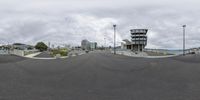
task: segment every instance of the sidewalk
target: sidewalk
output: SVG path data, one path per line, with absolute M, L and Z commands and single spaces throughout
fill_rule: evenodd
M 24 56 L 25 57 L 33 59 L 37 59 L 46 60 L 57 59 L 54 57 L 50 57 L 52 58 L 48 57 L 36 57 L 42 53 L 43 52 L 38 52 L 36 53 L 35 53 Z
M 31 54 L 24 56 L 24 57 L 33 59 L 46 60 L 57 59 L 58 58 L 65 59 L 71 57 L 79 56 L 85 54 L 85 52 L 81 51 L 75 51 L 71 52 L 67 55 L 69 56 L 57 57 L 50 57 L 48 53 L 44 52 L 39 52 Z
M 42 53 L 43 52 L 38 52 L 36 53 L 30 54 L 25 56 L 25 57 L 32 58 Z

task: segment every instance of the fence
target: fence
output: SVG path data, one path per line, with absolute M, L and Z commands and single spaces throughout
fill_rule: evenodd
M 8 50 L 0 50 L 0 55 L 4 55 L 8 54 Z

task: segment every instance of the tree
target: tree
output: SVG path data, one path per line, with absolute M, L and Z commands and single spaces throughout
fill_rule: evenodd
M 37 49 L 41 51 L 45 51 L 49 48 L 48 47 L 45 43 L 41 42 L 38 42 L 35 47 Z

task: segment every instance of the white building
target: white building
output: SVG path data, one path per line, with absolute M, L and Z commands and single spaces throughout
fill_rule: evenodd
M 19 43 L 15 43 L 12 45 L 12 49 L 25 50 L 34 50 L 36 48 L 33 46 Z
M 97 47 L 97 43 L 95 42 L 90 42 L 87 40 L 82 40 L 81 44 L 81 48 L 84 50 L 95 50 Z

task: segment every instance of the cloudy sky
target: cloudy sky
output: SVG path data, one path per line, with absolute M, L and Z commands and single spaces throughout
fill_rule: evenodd
M 100 45 L 112 45 L 113 41 L 113 29 L 112 25 L 117 23 L 117 39 L 118 45 L 124 39 L 130 39 L 130 34 L 129 30 L 136 28 L 145 28 L 149 29 L 148 36 L 148 48 L 162 48 L 175 49 L 182 48 L 182 25 L 185 24 L 187 25 L 186 32 L 187 44 L 187 48 L 196 47 L 200 47 L 200 0 L 0 0 L 0 44 L 5 44 L 9 43 L 20 42 L 30 44 L 34 44 L 39 41 L 50 42 L 56 45 L 70 44 L 73 45 L 80 45 L 81 39 L 87 39 L 91 41 L 96 41 Z

